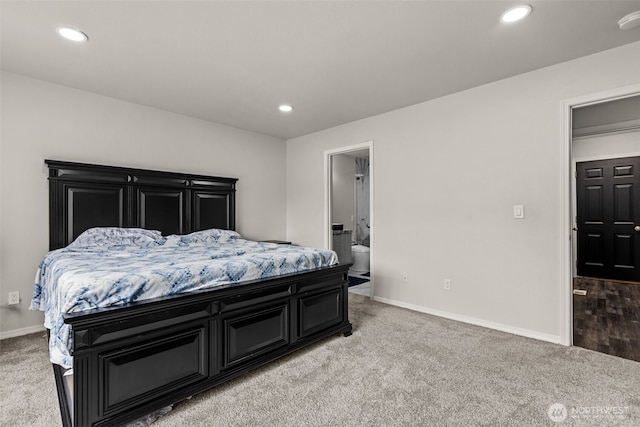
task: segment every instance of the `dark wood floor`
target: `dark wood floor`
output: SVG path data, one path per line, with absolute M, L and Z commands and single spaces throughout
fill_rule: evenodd
M 573 294 L 573 310 L 574 314 L 573 341 L 574 345 L 632 360 L 640 361 L 640 283 L 630 282 L 619 282 L 593 278 L 575 277 L 572 289 L 587 290 L 586 296 Z

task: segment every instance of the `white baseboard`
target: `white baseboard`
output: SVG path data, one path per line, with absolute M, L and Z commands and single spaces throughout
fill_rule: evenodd
M 371 298 L 376 301 L 432 315 L 496 330 L 517 335 L 557 344 L 561 344 L 561 337 L 557 335 L 546 334 L 530 330 L 502 324 L 457 314 L 433 309 L 376 296 Z
M 0 332 L 0 340 L 29 334 L 44 331 L 47 329 L 42 325 L 37 325 L 13 330 L 2 332 Z

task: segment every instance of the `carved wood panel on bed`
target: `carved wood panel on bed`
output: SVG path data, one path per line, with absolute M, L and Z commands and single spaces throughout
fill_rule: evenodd
M 99 425 L 104 426 L 121 425 L 214 386 L 326 337 L 336 334 L 350 335 L 352 327 L 348 320 L 348 265 L 337 265 L 204 291 L 64 315 L 64 322 L 71 325 L 73 336 L 73 380 L 66 386 L 63 367 L 53 364 L 63 424 L 67 426 Z M 182 234 L 209 228 L 235 229 L 235 179 L 45 160 L 49 167 L 50 199 L 50 249 L 65 247 L 86 229 L 98 226 L 136 227 L 160 230 L 165 234 Z
M 49 167 L 50 205 L 50 249 L 56 249 L 67 245 L 88 228 L 98 226 L 137 227 L 162 231 L 163 235 L 184 234 L 204 229 L 215 228 L 235 230 L 235 188 L 237 179 L 104 166 L 45 160 Z

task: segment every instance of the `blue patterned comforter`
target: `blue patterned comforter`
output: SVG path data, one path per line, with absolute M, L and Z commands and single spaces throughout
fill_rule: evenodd
M 223 230 L 208 230 L 187 235 L 162 237 L 159 233 L 140 229 L 90 229 L 67 247 L 48 253 L 39 266 L 30 309 L 45 311 L 45 325 L 51 332 L 49 345 L 51 361 L 66 368 L 72 368 L 72 338 L 69 326 L 63 323 L 63 314 L 104 307 L 116 306 L 158 297 L 187 293 L 313 269 L 337 264 L 337 257 L 334 251 L 244 240 L 235 232 Z

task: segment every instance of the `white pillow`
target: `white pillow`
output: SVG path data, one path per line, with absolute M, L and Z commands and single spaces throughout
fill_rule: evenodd
M 122 246 L 128 246 L 147 247 L 164 243 L 164 239 L 160 231 L 137 228 L 99 227 L 91 228 L 85 231 L 74 240 L 68 247 L 99 247 Z
M 188 244 L 197 243 L 208 244 L 223 243 L 233 239 L 237 239 L 241 237 L 238 233 L 232 230 L 214 229 L 205 230 L 194 232 L 180 237 L 181 243 Z

